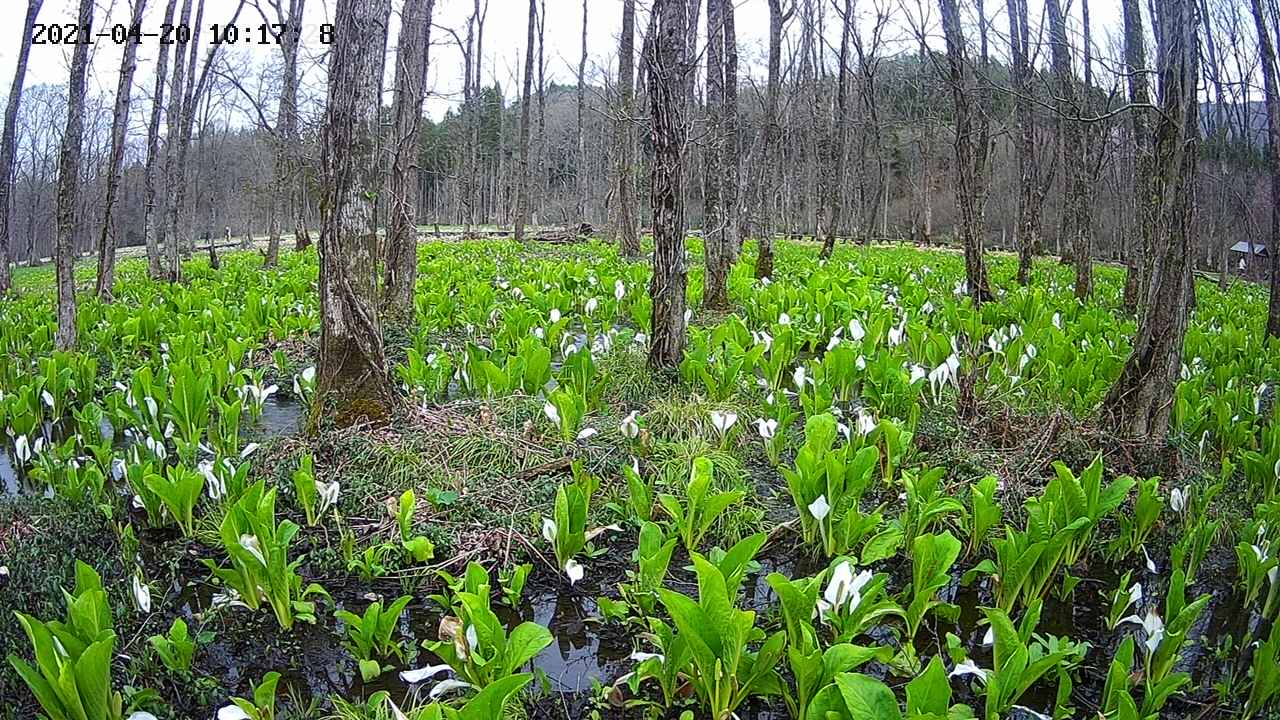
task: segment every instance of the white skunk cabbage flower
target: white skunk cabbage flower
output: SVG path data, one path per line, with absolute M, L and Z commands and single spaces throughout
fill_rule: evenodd
M 825 495 L 821 495 L 806 507 L 808 511 L 820 524 L 828 515 L 831 509 Z
M 738 418 L 737 414 L 730 411 L 711 410 L 709 414 L 713 425 L 719 434 L 724 435 L 737 422 Z
M 571 558 L 566 563 L 564 569 L 567 577 L 572 585 L 583 578 L 585 574 L 585 568 L 575 560 Z
M 621 422 L 619 426 L 620 433 L 627 439 L 634 439 L 638 436 L 640 428 L 638 422 L 638 411 L 632 410 Z
M 216 720 L 253 720 L 245 711 L 235 704 L 230 704 L 219 709 L 216 716 Z
M 798 391 L 803 391 L 804 387 L 807 382 L 811 383 L 812 381 L 807 377 L 805 367 L 801 365 L 795 368 L 792 379 Z
M 940 401 L 942 389 L 948 384 L 956 384 L 956 374 L 959 368 L 959 357 L 953 353 L 947 359 L 928 374 L 928 379 L 935 402 Z
M 258 539 L 255 535 L 247 534 L 242 534 L 238 540 L 242 548 L 256 559 L 265 567 L 267 563 L 261 549 L 260 543 Z
M 467 688 L 473 687 L 473 685 L 467 682 L 455 679 L 447 679 L 436 684 L 428 693 L 430 699 L 436 699 L 448 693 Z
M 626 288 L 623 282 L 619 279 L 616 279 L 614 286 L 614 297 L 619 303 L 623 300 L 626 294 Z
M 848 324 L 849 338 L 855 342 L 860 342 L 865 336 L 865 330 L 858 318 L 852 318 Z
M 1180 514 L 1185 511 L 1187 502 L 1189 498 L 1189 490 L 1182 488 L 1175 488 L 1171 491 L 1170 498 L 1170 506 L 1173 511 Z
M 546 402 L 543 407 L 543 411 L 547 418 L 554 424 L 558 426 L 560 424 L 561 420 L 558 410 L 555 405 L 550 402 Z
M 550 323 L 555 324 L 559 322 L 562 316 L 561 311 L 557 308 L 553 308 L 550 312 Z
M 1140 625 L 1145 636 L 1144 645 L 1149 656 L 1155 652 L 1163 639 L 1165 628 L 1163 621 L 1155 609 L 1151 607 L 1141 619 L 1136 615 L 1131 615 L 1122 619 L 1120 623 L 1132 623 Z
M 544 517 L 542 520 L 542 535 L 549 543 L 554 544 L 558 535 L 558 527 L 555 521 L 550 518 Z
M 593 314 L 598 307 L 599 304 L 596 298 L 592 297 L 585 303 L 584 310 L 587 315 Z
M 870 414 L 859 408 L 857 415 L 856 423 L 858 432 L 864 436 L 869 434 L 877 428 L 878 424 L 874 417 Z
M 829 611 L 837 614 L 856 609 L 862 600 L 860 592 L 874 577 L 870 570 L 863 570 L 855 575 L 853 565 L 848 561 L 842 561 L 833 571 L 819 604 L 820 614 Z
M 143 582 L 139 574 L 135 573 L 132 579 L 132 591 L 135 605 L 140 612 L 144 613 L 150 613 L 151 609 L 151 596 L 149 587 Z
M 588 427 L 583 429 L 576 435 L 576 440 L 580 442 L 584 441 L 598 434 L 598 429 Z
M 755 422 L 760 437 L 765 440 L 770 440 L 775 437 L 778 427 L 778 421 L 775 419 L 758 418 Z
M 778 321 L 777 321 L 779 325 L 791 325 L 791 319 L 788 313 L 782 312 L 779 316 Z
M 976 665 L 971 659 L 966 658 L 955 665 L 954 669 L 949 673 L 949 677 L 972 675 L 985 682 L 989 671 Z
M 336 504 L 340 496 L 341 486 L 339 481 L 326 482 L 316 479 L 315 484 L 319 500 L 319 504 L 317 510 L 317 515 L 323 515 L 328 509 Z
M 400 679 L 409 684 L 416 684 L 432 678 L 444 672 L 451 672 L 452 668 L 446 664 L 441 664 L 399 672 Z

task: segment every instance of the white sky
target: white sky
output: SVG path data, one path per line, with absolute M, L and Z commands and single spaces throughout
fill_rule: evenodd
M 528 7 L 527 0 L 489 0 L 484 41 L 486 85 L 496 79 L 511 98 L 517 87 L 517 69 L 523 59 Z M 545 45 L 548 82 L 573 83 L 581 45 L 582 0 L 545 0 L 547 16 Z M 459 99 L 463 59 L 451 36 L 438 28 L 434 31 L 427 112 L 436 118 Z M 621 23 L 621 0 L 588 0 L 588 75 L 598 77 L 600 69 L 616 65 L 617 34 Z M 743 76 L 761 76 L 768 30 L 767 0 L 738 0 L 736 18 Z M 0 0 L 0 97 L 7 93 L 24 27 L 26 0 Z M 897 27 L 885 33 L 889 42 L 910 40 L 905 20 L 925 4 L 932 27 L 937 20 L 935 0 L 856 0 L 855 7 L 869 33 L 876 2 L 888 9 Z M 303 45 L 304 86 L 320 79 L 313 69 L 325 47 L 318 42 L 318 25 L 331 19 L 335 0 L 308 0 Z M 26 84 L 65 83 L 71 46 L 39 45 L 33 46 Z M 89 92 L 110 96 L 115 92 L 121 49 L 106 38 L 93 44 Z M 1120 29 L 1119 0 L 1093 0 L 1091 7 L 1095 25 L 1095 45 L 1105 48 Z M 153 70 L 158 42 L 148 37 L 139 48 L 139 65 L 134 82 L 134 98 L 149 96 L 154 80 Z M 455 28 L 462 37 L 473 0 L 436 0 L 435 24 Z M 210 25 L 229 21 L 237 0 L 207 0 L 200 38 L 202 50 L 210 45 Z M 100 31 L 115 23 L 128 24 L 128 0 L 96 0 L 95 22 Z M 74 22 L 78 0 L 45 0 L 37 23 Z M 278 63 L 278 48 L 242 43 L 234 49 L 237 63 Z M 987 0 L 987 11 L 993 14 L 992 48 L 996 55 L 1003 54 L 1005 27 L 1002 1 Z M 144 32 L 156 32 L 163 19 L 165 0 L 149 0 L 143 26 Z M 242 27 L 260 25 L 261 19 L 250 0 L 236 23 Z M 637 34 L 643 33 L 650 0 L 638 0 Z M 398 21 L 394 16 L 389 50 L 394 52 Z M 1068 1 L 1069 13 L 1079 13 L 1079 3 Z M 403 0 L 393 0 L 393 13 L 397 16 Z M 834 28 L 834 13 L 828 4 L 828 23 Z

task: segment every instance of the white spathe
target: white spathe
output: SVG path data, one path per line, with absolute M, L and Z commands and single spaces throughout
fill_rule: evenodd
M 619 426 L 620 433 L 627 439 L 634 439 L 638 436 L 640 428 L 638 422 L 638 411 L 632 410 L 621 422 Z
M 444 672 L 451 672 L 451 667 L 445 664 L 441 664 L 403 671 L 399 673 L 400 678 L 405 682 L 411 684 L 415 684 L 434 677 Z
M 830 512 L 830 506 L 825 495 L 821 495 L 807 506 L 808 511 L 820 524 Z
M 726 433 L 737 422 L 738 418 L 737 414 L 731 411 L 726 411 L 712 410 L 709 414 L 714 428 L 722 435 Z
M 774 438 L 778 428 L 778 424 L 777 420 L 773 419 L 758 418 L 755 422 L 757 427 L 758 432 L 762 439 L 769 440 Z

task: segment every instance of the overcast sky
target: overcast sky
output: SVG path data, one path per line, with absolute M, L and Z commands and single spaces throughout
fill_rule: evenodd
M 511 93 L 515 93 L 517 68 L 523 58 L 528 6 L 527 0 L 489 0 L 484 39 L 486 84 L 495 79 Z M 582 0 L 546 0 L 546 45 L 547 81 L 573 83 L 581 44 Z M 457 100 L 461 85 L 461 54 L 448 33 L 438 30 L 434 33 L 427 112 L 436 119 Z M 589 76 L 597 76 L 601 64 L 614 65 L 621 14 L 621 0 L 588 0 L 588 28 Z M 767 0 L 738 0 L 736 19 L 744 75 L 761 73 L 768 31 Z M 24 25 L 26 0 L 0 0 L 0 96 L 7 94 L 22 34 L 30 31 Z M 308 0 L 302 65 L 308 81 L 318 84 L 321 75 L 313 71 L 325 48 L 318 40 L 318 25 L 330 21 L 336 0 Z M 26 85 L 66 82 L 71 46 L 39 45 L 33 47 Z M 93 44 L 89 92 L 114 95 L 121 49 L 105 38 Z M 855 6 L 864 26 L 871 26 L 875 2 L 891 10 L 894 19 L 903 19 L 921 4 L 929 8 L 931 24 L 938 17 L 931 0 L 857 0 Z M 1103 46 L 1120 28 L 1119 0 L 1094 0 L 1090 7 L 1096 25 L 1094 43 Z M 149 97 L 154 80 L 153 69 L 158 43 L 150 37 L 140 46 L 134 97 Z M 472 4 L 471 0 L 436 0 L 435 22 L 439 26 L 456 28 L 462 36 Z M 201 40 L 202 50 L 210 45 L 209 25 L 229 22 L 238 0 L 206 0 Z M 128 24 L 128 0 L 98 0 L 95 21 L 101 31 L 116 23 Z M 278 62 L 278 48 L 240 43 L 232 52 L 236 65 Z M 75 22 L 77 0 L 45 0 L 37 23 Z M 156 32 L 163 19 L 165 0 L 149 0 L 143 31 Z M 236 24 L 255 28 L 263 21 L 250 0 Z M 993 50 L 999 54 L 1007 21 L 993 16 Z M 904 21 L 888 33 L 890 42 L 910 39 Z M 639 0 L 638 32 L 643 30 L 649 1 Z M 989 12 L 1003 11 L 1003 3 L 987 3 Z M 399 21 L 393 16 L 391 52 Z M 402 0 L 393 0 L 394 14 L 398 14 Z

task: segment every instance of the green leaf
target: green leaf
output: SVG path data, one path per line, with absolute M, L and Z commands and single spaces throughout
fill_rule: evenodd
M 900 720 L 901 712 L 892 690 L 885 684 L 871 677 L 857 673 L 845 673 L 836 676 L 835 681 L 850 717 L 862 720 Z

